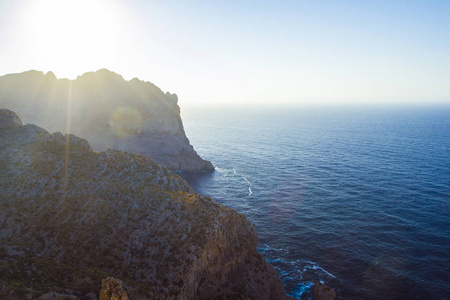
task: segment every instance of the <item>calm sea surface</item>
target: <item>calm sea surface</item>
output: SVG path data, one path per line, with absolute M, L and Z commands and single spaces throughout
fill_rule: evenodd
M 246 215 L 256 224 L 260 241 L 258 249 L 277 270 L 285 285 L 288 294 L 299 299 L 311 299 L 313 281 L 320 280 L 334 288 L 339 299 L 450 299 L 450 107 L 431 108 L 423 107 L 384 108 L 378 107 L 354 108 L 328 108 L 262 107 L 258 108 L 224 107 L 182 107 L 182 116 L 187 136 L 199 154 L 213 163 L 217 170 L 211 174 L 184 175 L 196 190 Z

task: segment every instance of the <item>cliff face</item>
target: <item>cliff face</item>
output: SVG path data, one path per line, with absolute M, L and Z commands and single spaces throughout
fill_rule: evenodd
M 81 293 L 100 291 L 101 279 L 110 276 L 123 279 L 130 299 L 210 299 L 230 297 L 234 299 L 285 299 L 284 288 L 274 269 L 256 250 L 257 238 L 254 225 L 244 216 L 205 197 L 193 192 L 183 179 L 143 156 L 119 151 L 93 152 L 88 142 L 73 135 L 52 134 L 34 125 L 23 125 L 13 112 L 0 109 L 0 298 L 23 299 L 25 294 L 39 295 L 49 291 L 61 292 L 74 291 Z
M 104 69 L 96 72 L 86 73 L 74 80 L 58 79 L 50 72 L 46 74 L 36 71 L 30 71 L 19 74 L 0 76 L 0 107 L 11 109 L 19 114 L 24 123 L 35 124 L 48 130 L 74 134 L 87 139 L 95 151 L 103 151 L 109 148 L 136 153 L 146 156 L 172 170 L 195 171 L 210 171 L 214 169 L 211 163 L 200 158 L 190 144 L 184 131 L 176 95 L 163 92 L 153 84 L 135 79 L 126 82 L 121 76 Z

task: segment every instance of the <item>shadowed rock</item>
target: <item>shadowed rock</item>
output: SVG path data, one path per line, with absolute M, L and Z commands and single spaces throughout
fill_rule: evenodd
M 21 126 L 23 124 L 22 123 L 19 117 L 13 112 L 7 109 L 0 109 L 1 118 L 0 121 L 0 130 L 10 129 Z
M 314 283 L 313 294 L 314 292 L 314 300 L 332 300 L 336 298 L 336 295 L 334 290 L 330 287 L 317 281 L 317 282 Z
M 48 291 L 62 293 L 67 287 L 81 295 L 100 290 L 101 279 L 111 276 L 123 280 L 130 299 L 216 299 L 220 297 L 231 299 L 290 299 L 285 294 L 283 285 L 275 270 L 256 250 L 258 240 L 255 227 L 246 217 L 202 195 L 194 194 L 191 188 L 183 179 L 144 156 L 113 150 L 93 152 L 86 141 L 72 135 L 52 134 L 34 125 L 12 127 L 0 130 L 0 241 L 0 258 L 2 265 L 0 276 L 0 299 L 24 299 L 25 293 L 42 294 Z M 11 113 L 0 111 L 0 119 L 11 119 Z
M 37 298 L 37 300 L 81 300 L 77 297 L 72 295 L 62 294 L 54 292 L 49 292 Z

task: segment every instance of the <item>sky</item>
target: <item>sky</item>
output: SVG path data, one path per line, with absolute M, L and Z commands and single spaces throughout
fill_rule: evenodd
M 107 0 L 0 0 L 0 75 L 30 70 L 53 71 L 57 77 L 73 79 L 86 72 L 106 68 L 121 75 L 128 81 L 134 77 L 157 84 L 163 91 L 178 94 L 180 104 L 207 103 L 249 104 L 270 103 L 318 104 L 363 103 L 450 103 L 450 0 L 328 1 L 316 0 L 241 1 Z

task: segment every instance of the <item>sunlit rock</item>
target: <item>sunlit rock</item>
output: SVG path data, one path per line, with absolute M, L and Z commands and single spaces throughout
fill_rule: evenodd
M 103 280 L 102 281 L 102 289 L 100 292 L 99 296 L 99 300 L 129 300 L 128 296 L 126 292 L 122 286 L 122 282 L 121 281 L 117 279 L 112 277 L 109 277 Z
M 195 171 L 210 171 L 214 169 L 211 163 L 200 158 L 190 144 L 185 134 L 180 114 L 177 95 L 168 93 L 164 93 L 152 83 L 134 79 L 127 81 L 117 74 L 103 69 L 96 72 L 87 72 L 75 80 L 59 79 L 50 71 L 46 74 L 36 71 L 30 71 L 18 74 L 11 74 L 0 77 L 0 106 L 14 111 L 20 115 L 24 123 L 36 124 L 52 132 L 72 133 L 86 139 L 96 151 L 103 151 L 109 148 L 131 152 L 150 157 L 155 161 L 172 170 Z

